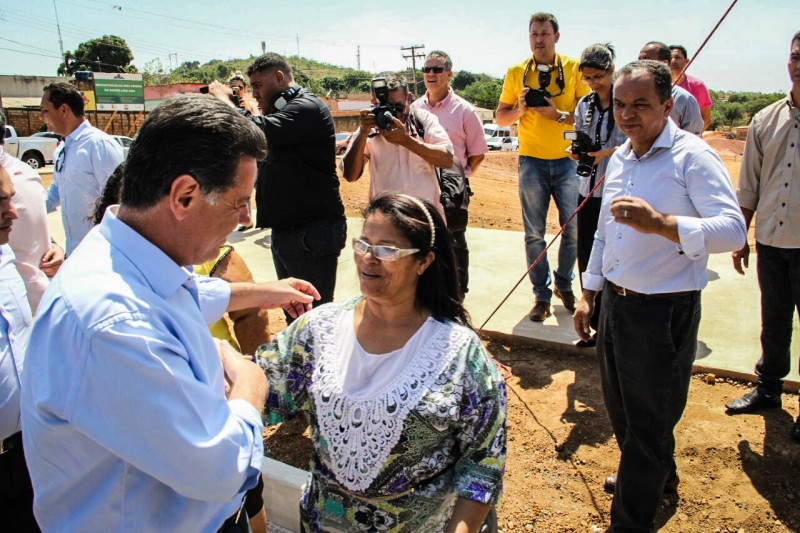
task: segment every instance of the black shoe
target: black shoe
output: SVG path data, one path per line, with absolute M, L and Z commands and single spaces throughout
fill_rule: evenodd
M 762 392 L 757 387 L 740 398 L 731 401 L 726 404 L 727 414 L 749 413 L 760 409 L 773 408 L 780 408 L 782 404 L 780 394 L 774 396 L 770 396 Z
M 557 289 L 554 289 L 553 294 L 561 300 L 565 308 L 571 313 L 575 313 L 575 296 L 573 291 L 566 291 L 562 292 Z
M 667 480 L 663 489 L 663 494 L 677 494 L 680 481 L 676 471 Z M 617 475 L 610 475 L 604 479 L 604 489 L 606 493 L 614 494 L 617 481 Z
M 532 308 L 528 315 L 530 320 L 536 322 L 542 322 L 552 314 L 549 302 L 536 302 Z
M 799 415 L 797 419 L 795 422 L 791 431 L 791 435 L 794 440 L 800 442 L 800 417 Z

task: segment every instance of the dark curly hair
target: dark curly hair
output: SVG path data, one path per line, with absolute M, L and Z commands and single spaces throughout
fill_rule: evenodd
M 380 212 L 392 220 L 396 227 L 410 243 L 412 247 L 421 250 L 414 255 L 422 259 L 431 251 L 435 251 L 435 260 L 420 276 L 416 292 L 417 303 L 429 309 L 436 320 L 449 320 L 472 328 L 469 315 L 461 303 L 461 294 L 451 236 L 441 215 L 429 202 L 419 199 L 433 220 L 435 234 L 433 247 L 431 247 L 431 227 L 427 216 L 417 204 L 406 195 L 395 193 L 383 193 L 374 198 L 365 209 L 363 213 L 365 219 L 375 212 Z

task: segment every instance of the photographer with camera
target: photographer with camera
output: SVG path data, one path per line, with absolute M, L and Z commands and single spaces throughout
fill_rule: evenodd
M 530 46 L 533 56 L 508 69 L 496 114 L 497 125 L 508 126 L 519 120 L 519 183 L 525 233 L 527 264 L 531 265 L 544 249 L 546 218 L 551 196 L 555 199 L 559 214 L 559 223 L 564 225 L 577 206 L 578 184 L 576 165 L 565 152 L 569 145 L 562 135 L 575 123 L 574 111 L 578 100 L 589 92 L 589 88 L 581 81 L 578 60 L 556 53 L 555 46 L 560 37 L 558 23 L 554 15 L 540 12 L 531 16 L 528 27 Z M 529 273 L 533 288 L 535 303 L 529 314 L 531 321 L 541 322 L 551 315 L 550 301 L 553 294 L 560 298 L 570 314 L 574 311 L 575 299 L 572 289 L 572 282 L 577 250 L 576 224 L 572 222 L 563 232 L 559 250 L 558 266 L 555 270 L 555 292 L 549 288 L 551 281 L 549 264 L 546 257 Z
M 261 112 L 256 101 L 248 91 L 246 82 L 240 72 L 236 71 L 228 80 L 227 85 L 231 88 L 232 92 L 231 99 L 237 106 L 247 110 L 254 115 L 261 115 Z
M 445 219 L 445 214 L 440 198 L 440 189 L 436 171 L 436 167 L 449 168 L 453 165 L 453 148 L 447 133 L 433 114 L 421 109 L 409 112 L 408 89 L 403 79 L 378 77 L 372 80 L 372 88 L 374 107 L 360 111 L 361 125 L 355 133 L 340 165 L 344 179 L 352 183 L 362 176 L 366 161 L 369 160 L 370 186 L 370 200 L 381 193 L 389 191 L 407 194 L 430 202 Z
M 627 138 L 616 125 L 613 114 L 614 49 L 608 44 L 592 44 L 581 53 L 579 68 L 584 81 L 593 91 L 579 101 L 575 113 L 575 131 L 565 132 L 565 139 L 571 140 L 571 158 L 578 162 L 577 172 L 580 179 L 578 204 L 582 203 L 605 173 L 609 158 Z M 599 217 L 603 188 L 602 183 L 577 215 L 577 258 L 579 274 L 583 274 L 587 268 Z M 599 297 L 589 324 L 597 332 L 600 304 Z M 578 340 L 577 347 L 590 347 L 596 345 L 595 334 L 589 340 Z

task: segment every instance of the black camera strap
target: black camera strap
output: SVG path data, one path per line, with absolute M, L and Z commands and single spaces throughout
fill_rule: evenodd
M 608 108 L 602 109 L 599 95 L 595 92 L 591 93 L 589 97 L 589 103 L 586 115 L 584 116 L 583 129 L 588 135 L 594 115 L 596 111 L 600 113 L 595 128 L 593 136 L 593 147 L 597 150 L 601 149 L 611 137 L 615 125 L 615 121 L 613 113 L 613 86 L 610 96 L 610 103 Z M 591 175 L 590 186 L 590 190 L 594 188 L 597 166 L 593 166 Z M 602 138 L 602 125 L 604 117 L 608 113 L 609 115 L 606 124 L 606 137 L 604 141 Z
M 556 59 L 557 71 L 556 84 L 559 89 L 559 93 L 549 96 L 552 98 L 562 95 L 564 93 L 565 85 L 565 78 L 563 64 L 560 55 L 556 54 Z M 539 89 L 546 89 L 551 83 L 551 77 L 549 72 L 545 73 L 536 69 L 539 76 Z M 531 57 L 527 64 L 523 74 L 522 81 L 524 87 L 531 88 L 526 82 L 529 73 L 534 64 L 539 65 L 535 62 L 535 58 Z

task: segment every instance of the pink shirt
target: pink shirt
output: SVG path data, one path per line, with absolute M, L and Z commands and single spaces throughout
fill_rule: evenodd
M 435 115 L 447 133 L 453 146 L 455 156 L 459 158 L 465 170 L 467 177 L 472 173 L 467 164 L 468 157 L 485 154 L 488 150 L 483 129 L 482 123 L 475 109 L 472 105 L 449 88 L 447 96 L 440 102 L 432 106 L 429 102 L 427 93 L 419 99 L 412 103 L 411 109 L 422 109 Z
M 35 313 L 39 302 L 49 282 L 49 278 L 39 269 L 40 259 L 50 248 L 50 240 L 45 203 L 45 190 L 40 176 L 28 165 L 4 152 L 0 145 L 0 164 L 10 175 L 16 191 L 12 201 L 18 213 L 19 217 L 13 224 L 8 243 L 16 256 L 15 265 L 25 285 L 31 310 Z
M 695 97 L 701 109 L 712 107 L 712 103 L 709 91 L 703 81 L 697 78 L 685 74 L 683 82 L 676 84 L 686 90 Z
M 370 199 L 386 191 L 402 193 L 424 199 L 435 206 L 444 219 L 444 212 L 440 199 L 440 190 L 434 166 L 404 147 L 388 142 L 379 135 L 367 139 L 363 155 L 369 160 L 370 182 Z M 415 114 L 423 125 L 424 132 L 423 141 L 429 144 L 446 146 L 449 153 L 454 151 L 447 133 L 433 114 L 423 110 L 416 110 Z M 354 146 L 352 143 L 348 150 Z

